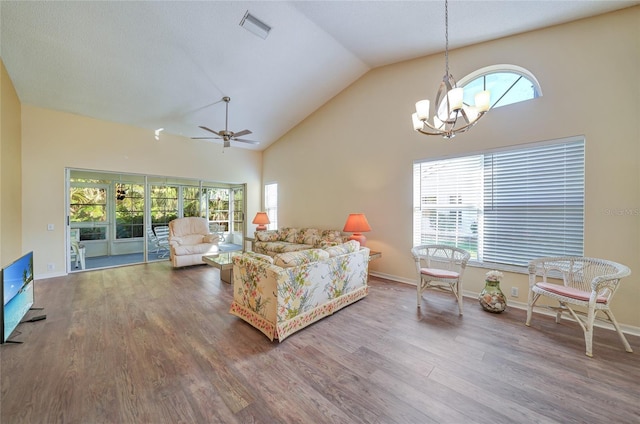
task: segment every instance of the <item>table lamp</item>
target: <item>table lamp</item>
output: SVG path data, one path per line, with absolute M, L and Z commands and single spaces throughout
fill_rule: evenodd
M 365 246 L 366 241 L 366 237 L 360 233 L 371 231 L 371 228 L 369 224 L 365 215 L 361 213 L 357 213 L 355 214 L 350 214 L 347 219 L 347 220 L 343 229 L 344 232 L 351 232 L 353 233 L 348 240 L 357 240 L 361 246 Z
M 271 223 L 266 212 L 258 212 L 254 218 L 252 222 L 254 224 L 258 224 L 256 228 L 256 231 L 263 231 L 267 230 L 266 224 L 267 224 Z

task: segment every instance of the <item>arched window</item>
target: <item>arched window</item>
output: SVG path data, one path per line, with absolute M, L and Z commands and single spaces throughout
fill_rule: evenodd
M 537 80 L 533 74 L 524 68 L 515 65 L 503 64 L 486 67 L 473 72 L 460 80 L 456 86 L 464 88 L 464 103 L 470 105 L 474 104 L 475 94 L 483 90 L 488 89 L 491 94 L 491 108 L 499 107 L 535 98 L 542 96 L 541 88 Z

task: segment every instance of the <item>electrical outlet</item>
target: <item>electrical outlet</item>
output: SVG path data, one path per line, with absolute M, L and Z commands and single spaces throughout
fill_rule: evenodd
M 49 231 L 53 231 L 54 229 L 54 224 L 48 224 L 47 226 L 47 230 Z
M 53 263 L 49 263 L 47 264 L 47 268 L 50 272 L 51 271 L 55 270 L 55 264 Z
M 518 293 L 518 288 L 516 287 L 512 287 L 511 290 L 511 296 L 514 297 L 518 297 L 519 291 Z

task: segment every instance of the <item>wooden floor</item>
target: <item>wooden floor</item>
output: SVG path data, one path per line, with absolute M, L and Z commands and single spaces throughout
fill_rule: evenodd
M 640 423 L 640 338 L 628 336 L 635 353 L 626 353 L 614 332 L 596 328 L 593 359 L 585 357 L 582 333 L 575 323 L 567 322 L 557 325 L 550 317 L 535 315 L 530 329 L 524 325 L 525 312 L 511 308 L 501 314 L 485 313 L 474 299 L 465 299 L 465 317 L 459 317 L 453 297 L 427 291 L 421 314 L 416 311 L 414 286 L 373 279 L 369 296 L 277 344 L 228 312 L 233 287 L 220 282 L 218 270 L 204 265 L 174 271 L 166 262 L 72 274 L 67 277 L 36 281 L 36 306 L 44 307 L 47 320 L 19 325 L 21 343 L 0 346 L 1 396 L 0 423 L 478 423 Z

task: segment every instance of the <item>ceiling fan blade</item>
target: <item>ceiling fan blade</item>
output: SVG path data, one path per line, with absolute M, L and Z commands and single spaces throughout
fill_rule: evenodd
M 215 134 L 219 136 L 221 135 L 219 133 L 204 126 L 199 126 L 199 128 L 200 128 Z
M 221 139 L 221 137 L 191 137 L 191 139 L 199 139 L 206 140 L 217 139 Z
M 252 133 L 253 132 L 247 129 L 241 131 L 233 134 L 234 137 L 240 137 L 246 135 L 248 135 Z
M 233 140 L 236 141 L 242 142 L 250 144 L 252 144 L 256 145 L 260 143 L 259 141 L 250 140 L 244 139 L 239 139 L 234 137 Z

